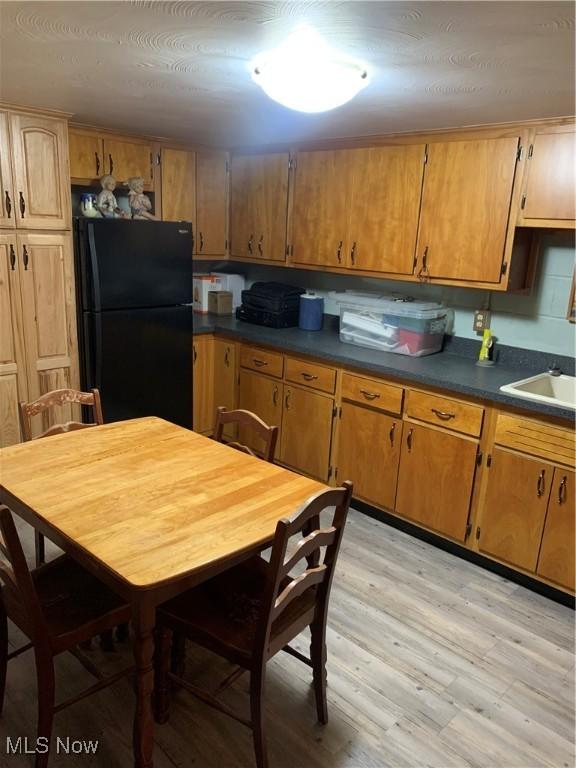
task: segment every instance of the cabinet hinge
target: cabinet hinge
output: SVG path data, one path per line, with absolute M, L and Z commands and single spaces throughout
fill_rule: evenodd
M 227 250 L 229 246 L 229 241 L 227 240 L 225 240 L 225 250 Z
M 492 455 L 490 454 L 488 454 L 486 464 L 487 467 L 490 467 L 492 463 Z
M 520 206 L 522 210 L 525 208 L 526 200 L 526 194 L 523 194 L 521 200 L 521 206 Z
M 160 166 L 161 164 L 161 154 L 159 151 L 156 155 L 156 165 Z
M 478 540 L 480 539 L 481 531 L 480 527 L 477 527 L 475 536 L 476 540 Z
M 527 156 L 529 160 L 532 157 L 533 153 L 533 147 L 532 143 L 529 147 L 528 151 L 528 155 Z
M 464 540 L 465 542 L 469 537 L 472 531 L 472 527 L 471 523 L 467 523 L 465 531 L 465 535 Z
M 523 155 L 523 149 L 524 149 L 522 145 L 520 145 L 517 150 L 517 161 L 519 161 L 522 159 Z
M 339 410 L 339 417 L 341 420 L 342 416 L 342 407 L 339 407 L 338 412 Z
M 504 261 L 502 264 L 501 269 L 501 274 L 504 275 L 506 274 L 508 266 L 508 262 Z
M 334 406 L 333 409 L 332 417 L 335 418 L 338 416 L 338 407 L 336 406 Z
M 289 158 L 288 163 L 288 169 L 291 170 L 295 169 L 296 167 L 296 162 L 294 158 Z
M 335 468 L 334 473 L 334 478 L 337 479 L 338 475 L 338 468 Z
M 482 451 L 478 448 L 477 451 L 476 464 L 477 466 L 481 466 L 483 457 L 483 455 Z
M 333 472 L 333 468 L 331 467 L 329 467 L 328 472 L 328 479 L 331 479 Z
M 286 246 L 285 252 L 285 256 L 288 257 L 290 254 L 290 246 L 288 243 Z

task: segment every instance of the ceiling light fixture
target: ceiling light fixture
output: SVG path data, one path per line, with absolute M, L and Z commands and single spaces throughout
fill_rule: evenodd
M 260 54 L 252 64 L 252 78 L 266 93 L 270 98 L 293 110 L 310 113 L 324 112 L 339 107 L 354 98 L 369 82 L 368 73 L 363 65 L 331 49 L 323 38 L 311 27 L 300 27 L 277 48 Z

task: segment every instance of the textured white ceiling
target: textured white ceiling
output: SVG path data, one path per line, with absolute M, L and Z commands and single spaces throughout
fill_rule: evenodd
M 137 0 L 130 2 L 0 2 L 0 96 L 5 100 L 72 111 L 78 121 L 127 130 L 213 144 L 233 145 L 406 131 L 574 114 L 574 4 L 570 2 L 292 2 L 149 2 Z M 329 113 L 310 115 L 297 114 L 271 102 L 250 79 L 249 62 L 258 51 L 273 47 L 303 21 L 316 27 L 331 45 L 367 62 L 373 79 L 367 88 L 349 104 Z

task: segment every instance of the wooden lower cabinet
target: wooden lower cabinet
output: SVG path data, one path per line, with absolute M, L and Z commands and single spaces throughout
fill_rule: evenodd
M 542 541 L 538 560 L 537 573 L 547 579 L 573 591 L 575 587 L 575 518 L 576 514 L 575 503 L 575 472 L 570 470 L 557 467 L 554 471 Z
M 480 551 L 532 572 L 536 569 L 554 470 L 552 465 L 540 459 L 515 453 L 496 447 L 492 452 L 488 471 L 488 482 L 480 528 L 479 547 Z
M 284 388 L 281 445 L 280 459 L 284 464 L 322 481 L 328 481 L 334 404 L 333 399 L 303 388 L 285 384 Z
M 214 413 L 218 407 L 223 406 L 230 410 L 235 408 L 236 404 L 236 347 L 234 343 L 224 339 L 216 338 L 214 342 Z M 224 436 L 229 439 L 236 438 L 234 425 L 225 425 Z
M 207 335 L 193 338 L 193 429 L 197 432 L 205 433 L 212 431 L 214 423 L 213 356 L 214 351 L 213 339 Z
M 403 424 L 401 418 L 394 418 L 382 412 L 343 402 L 340 415 L 338 459 L 338 481 L 351 480 L 354 484 L 354 496 L 373 504 L 392 510 L 394 508 Z
M 465 540 L 477 458 L 477 442 L 439 430 L 405 422 L 401 453 L 396 502 L 396 513 L 408 519 L 459 541 Z
M 241 370 L 239 378 L 238 407 L 255 413 L 269 425 L 281 428 L 282 422 L 283 386 L 281 382 L 248 370 Z M 263 442 L 247 429 L 241 427 L 238 437 L 239 441 L 250 447 L 257 452 L 262 452 L 264 448 Z M 276 449 L 276 458 L 279 456 L 279 439 Z

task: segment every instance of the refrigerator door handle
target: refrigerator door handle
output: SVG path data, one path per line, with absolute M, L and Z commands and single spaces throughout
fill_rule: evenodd
M 97 265 L 97 259 L 96 246 L 94 234 L 94 227 L 92 223 L 87 223 L 88 237 L 88 245 L 90 264 L 90 268 L 92 276 L 93 308 L 95 312 L 100 312 L 101 307 L 100 277 Z
M 100 313 L 86 313 L 83 318 L 84 334 L 84 356 L 86 381 L 82 384 L 88 389 L 95 387 L 101 390 L 102 376 L 102 318 Z
M 102 329 L 102 318 L 100 313 L 96 313 L 94 317 L 94 352 L 95 364 L 94 368 L 95 378 L 95 387 L 100 390 L 102 382 L 102 364 L 103 360 Z

